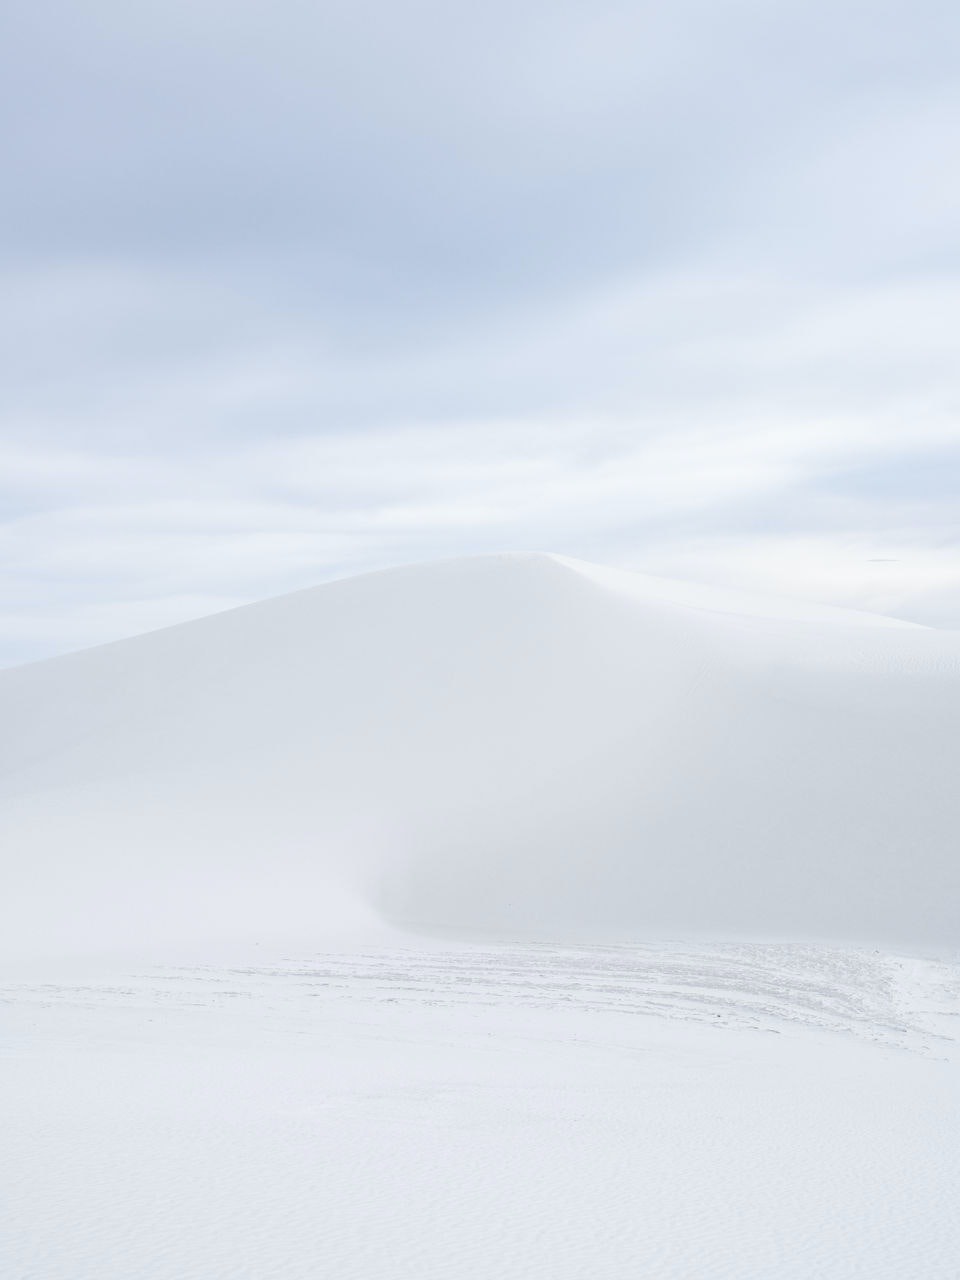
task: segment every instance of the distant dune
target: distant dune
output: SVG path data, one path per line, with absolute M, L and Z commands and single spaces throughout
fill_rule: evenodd
M 960 946 L 960 636 L 869 615 L 668 582 L 543 555 L 510 555 L 445 562 L 356 577 L 56 660 L 0 672 L 0 947 L 49 954 L 181 939 L 303 937 L 394 922 L 447 931 L 476 930 L 530 937 L 638 937 L 683 934 L 866 940 Z

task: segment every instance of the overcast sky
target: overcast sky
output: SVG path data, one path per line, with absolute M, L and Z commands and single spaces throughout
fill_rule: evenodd
M 325 0 L 33 0 L 5 6 L 0 22 L 3 199 L 0 203 L 0 664 L 30 660 L 373 567 L 488 550 L 549 550 L 657 573 L 791 593 L 960 628 L 960 7 L 955 0 L 675 0 L 656 2 Z

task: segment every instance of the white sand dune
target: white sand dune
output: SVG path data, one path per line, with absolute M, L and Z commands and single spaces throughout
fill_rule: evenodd
M 960 966 L 958 962 L 960 637 L 879 618 L 637 577 L 546 556 L 505 556 L 439 564 L 354 579 L 0 675 L 0 1275 L 11 1280 L 491 1280 L 809 1280 L 955 1280 L 960 1249 Z
M 516 555 L 455 561 L 362 576 L 0 675 L 0 838 L 7 889 L 0 907 L 1 943 L 15 953 L 65 953 L 151 941 L 330 934 L 378 918 L 447 930 L 485 930 L 518 936 L 647 937 L 654 933 L 883 940 L 928 945 L 960 945 L 960 637 L 869 615 L 693 587 L 544 556 Z

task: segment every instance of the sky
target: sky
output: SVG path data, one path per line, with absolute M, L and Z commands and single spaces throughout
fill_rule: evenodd
M 663 3 L 260 0 L 31 0 L 0 15 L 0 666 L 47 657 L 357 572 L 438 557 L 517 550 L 551 551 L 652 573 L 816 599 L 960 629 L 960 7 L 952 0 L 673 0 Z

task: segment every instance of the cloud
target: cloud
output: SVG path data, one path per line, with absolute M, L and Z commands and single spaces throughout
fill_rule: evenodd
M 960 627 L 950 476 L 957 476 L 960 187 L 950 160 L 960 139 L 960 107 L 950 55 L 960 22 L 952 4 L 784 4 L 771 11 L 743 0 L 663 6 L 403 3 L 228 5 L 201 0 L 149 8 L 41 0 L 12 14 L 0 57 L 8 199 L 0 264 L 0 334 L 9 367 L 0 390 L 0 588 L 8 605 L 0 662 L 26 659 L 358 570 L 430 556 L 530 547 L 886 608 Z M 855 568 L 872 560 L 897 560 L 874 590 Z

